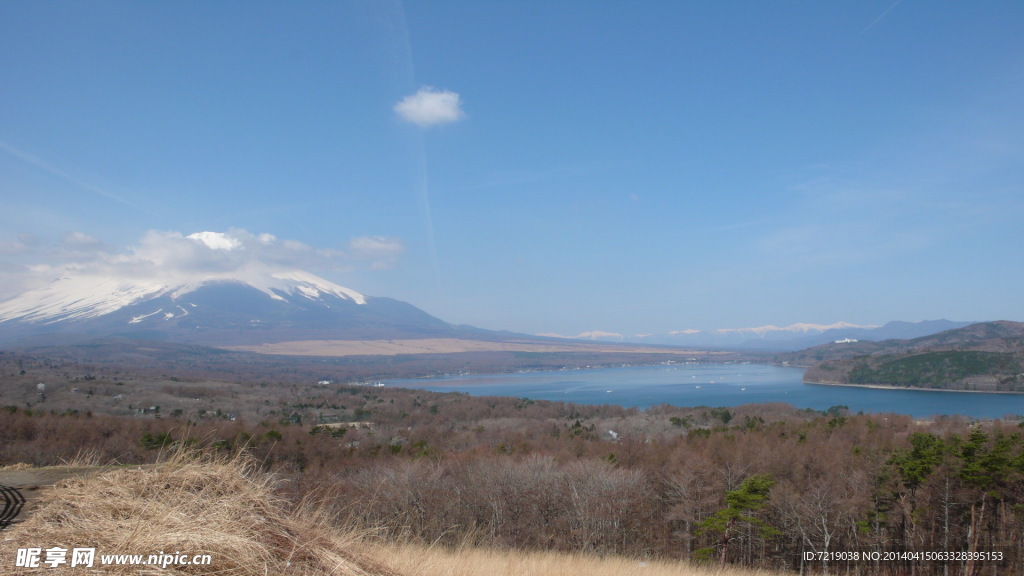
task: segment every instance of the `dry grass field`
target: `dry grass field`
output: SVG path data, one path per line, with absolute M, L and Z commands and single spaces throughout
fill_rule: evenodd
M 610 556 L 603 557 L 555 552 L 539 552 L 504 550 L 492 550 L 468 547 L 454 550 L 437 547 L 429 549 L 415 546 L 397 546 L 383 549 L 390 565 L 403 575 L 410 576 L 770 576 L 783 574 L 778 572 L 731 569 L 719 569 L 717 565 L 710 567 L 695 566 L 688 563 L 638 559 Z

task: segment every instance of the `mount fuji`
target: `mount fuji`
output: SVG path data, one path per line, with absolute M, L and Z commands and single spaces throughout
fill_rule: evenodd
M 389 298 L 371 297 L 302 271 L 286 271 L 242 279 L 221 277 L 207 280 L 172 284 L 148 281 L 136 282 L 99 276 L 64 276 L 46 287 L 28 292 L 0 304 L 0 338 L 8 339 L 57 333 L 99 336 L 118 336 L 217 345 L 253 344 L 301 339 L 350 339 L 419 338 L 463 334 L 476 329 L 455 326 L 434 317 L 410 304 Z
M 488 331 L 449 324 L 410 304 L 393 299 L 367 296 L 313 274 L 253 258 L 251 253 L 276 240 L 271 236 L 241 239 L 222 233 L 204 232 L 165 241 L 178 252 L 140 250 L 129 258 L 113 259 L 88 269 L 67 269 L 53 282 L 0 303 L 0 341 L 55 334 L 77 334 L 95 337 L 115 336 L 221 346 L 270 343 L 304 339 L 374 339 L 482 336 Z

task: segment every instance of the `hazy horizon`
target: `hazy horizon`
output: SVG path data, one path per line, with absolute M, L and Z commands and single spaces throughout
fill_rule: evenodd
M 565 2 L 535 4 L 358 2 L 275 4 L 0 2 L 0 64 L 6 72 L 0 103 L 0 300 L 68 273 L 143 278 L 157 269 L 215 276 L 276 266 L 304 269 L 362 293 L 405 300 L 448 322 L 534 334 L 635 334 L 813 324 L 882 325 L 891 320 L 1024 320 L 1015 287 L 1020 284 L 1024 100 L 1024 6 L 1011 2 L 926 4 L 887 0 L 846 5 Z M 237 246 L 201 246 L 187 237 L 200 232 L 225 233 Z

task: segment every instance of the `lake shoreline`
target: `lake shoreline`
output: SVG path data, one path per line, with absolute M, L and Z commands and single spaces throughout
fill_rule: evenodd
M 943 392 L 939 390 L 913 389 L 894 387 L 804 383 L 804 369 L 764 363 L 715 364 L 696 363 L 671 366 L 635 366 L 565 371 L 535 371 L 523 373 L 455 375 L 436 379 L 384 380 L 383 385 L 480 396 L 499 396 L 595 405 L 611 404 L 643 410 L 664 404 L 683 407 L 731 407 L 752 404 L 785 403 L 801 409 L 824 411 L 833 406 L 848 406 L 852 412 L 905 414 L 918 419 L 957 415 L 978 419 L 1000 419 L 1010 415 L 1024 420 L 1024 396 L 1009 397 L 1004 393 L 977 392 L 969 395 L 913 394 L 922 391 Z
M 964 390 L 952 389 L 941 389 L 914 387 L 908 387 L 879 384 L 853 384 L 830 382 L 816 382 L 804 380 L 804 384 L 823 386 L 830 386 L 854 388 L 860 388 L 884 390 L 898 390 L 928 392 L 950 392 L 963 393 L 988 394 L 1024 395 L 1024 392 L 1006 391 Z

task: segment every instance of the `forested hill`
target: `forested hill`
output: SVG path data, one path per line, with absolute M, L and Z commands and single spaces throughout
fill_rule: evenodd
M 883 385 L 913 388 L 956 390 L 1024 392 L 1024 323 L 1004 321 L 977 324 L 911 340 L 890 340 L 879 342 L 838 342 L 776 357 L 776 361 L 808 367 L 804 377 L 805 382 L 830 384 Z

